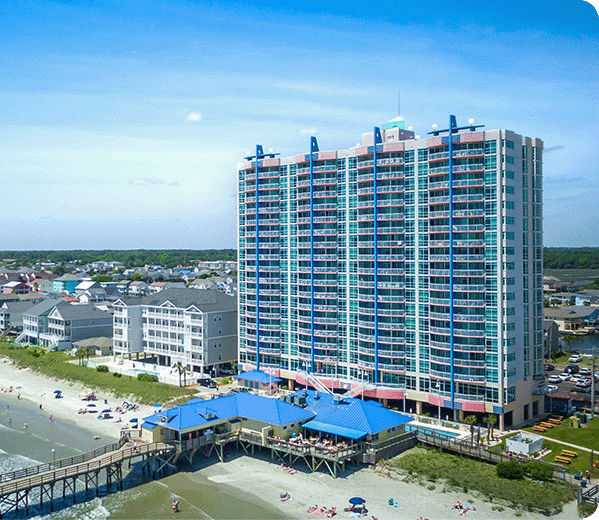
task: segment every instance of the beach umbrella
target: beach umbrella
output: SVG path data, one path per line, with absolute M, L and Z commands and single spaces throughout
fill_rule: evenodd
M 54 392 L 55 394 L 59 394 L 63 392 L 60 390 L 55 390 Z
M 106 409 L 101 412 L 102 413 L 110 413 L 111 411 L 110 409 Z
M 130 422 L 138 422 L 138 419 L 136 418 L 132 418 L 131 417 Z
M 160 404 L 156 404 L 152 407 L 157 408 L 162 408 L 162 405 Z
M 90 404 L 85 405 L 88 407 L 96 407 L 96 405 L 92 403 Z
M 351 504 L 357 505 L 362 504 L 366 502 L 363 498 L 358 497 L 354 497 L 350 499 L 349 502 Z

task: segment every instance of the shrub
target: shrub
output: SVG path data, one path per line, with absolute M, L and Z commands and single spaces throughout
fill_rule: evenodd
M 111 375 L 114 375 L 112 376 L 118 378 L 122 377 L 122 374 L 117 372 L 115 372 Z
M 553 476 L 553 469 L 550 465 L 543 464 L 537 461 L 532 461 L 525 464 L 524 469 L 525 473 L 533 479 L 547 481 L 552 480 Z
M 140 381 L 149 382 L 158 382 L 159 380 L 157 376 L 155 375 L 143 373 L 139 373 L 136 378 Z
M 506 462 L 501 462 L 497 464 L 496 469 L 498 477 L 509 479 L 522 479 L 524 476 L 524 469 L 518 462 L 514 461 L 508 461 Z
M 109 372 L 109 370 L 108 366 L 104 365 L 98 365 L 96 368 L 97 372 Z

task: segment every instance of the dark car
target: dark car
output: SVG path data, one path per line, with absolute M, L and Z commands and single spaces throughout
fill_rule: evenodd
M 550 371 L 555 370 L 555 366 L 551 364 L 547 363 L 544 366 L 544 370 L 546 371 Z
M 201 378 L 199 379 L 198 380 L 198 385 L 210 388 L 216 388 L 217 386 L 217 382 L 209 378 Z
M 565 368 L 564 372 L 570 374 L 575 374 L 579 372 L 580 368 L 578 365 L 569 365 Z

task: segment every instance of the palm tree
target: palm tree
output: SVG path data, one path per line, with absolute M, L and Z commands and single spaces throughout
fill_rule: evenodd
M 176 370 L 179 374 L 179 384 L 180 388 L 182 386 L 181 381 L 181 376 L 186 373 L 187 369 L 181 362 L 176 362 L 178 363 L 174 364 L 172 368 Z
M 471 445 L 473 444 L 474 428 L 474 424 L 476 421 L 476 416 L 474 415 L 468 415 L 470 416 L 466 416 L 463 420 L 464 423 L 470 425 L 471 439 Z
M 79 365 L 81 366 L 83 358 L 86 356 L 87 349 L 83 348 L 79 348 L 76 352 L 76 356 L 78 357 L 79 361 Z
M 562 341 L 564 341 L 567 343 L 568 347 L 568 351 L 570 351 L 570 347 L 571 343 L 575 338 L 575 336 L 571 334 L 567 334 L 562 337 Z
M 484 419 L 487 424 L 488 428 L 487 433 L 487 439 L 490 443 L 490 440 L 493 436 L 493 432 L 494 426 L 497 422 L 497 416 L 493 414 L 491 414 L 484 418 Z

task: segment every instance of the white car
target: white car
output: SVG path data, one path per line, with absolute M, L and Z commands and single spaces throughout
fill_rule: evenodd
M 554 385 L 547 385 L 547 391 L 548 393 L 552 393 L 558 390 L 558 386 Z
M 557 376 L 563 381 L 570 381 L 571 379 L 571 375 L 567 373 L 562 373 Z
M 578 379 L 580 380 L 576 381 L 576 386 L 577 386 L 584 388 L 588 388 L 590 385 L 591 387 L 591 382 L 589 380 L 585 379 Z
M 589 368 L 584 367 L 579 369 L 581 370 L 579 371 L 580 375 L 590 376 L 592 373 L 591 369 Z
M 570 357 L 568 361 L 571 363 L 578 363 L 582 361 L 583 359 L 582 355 L 574 355 Z
M 584 383 L 587 381 L 586 378 L 578 376 L 572 376 L 569 381 L 575 384 Z
M 562 380 L 559 375 L 552 375 L 548 378 L 548 382 L 551 383 L 561 383 L 562 381 Z

